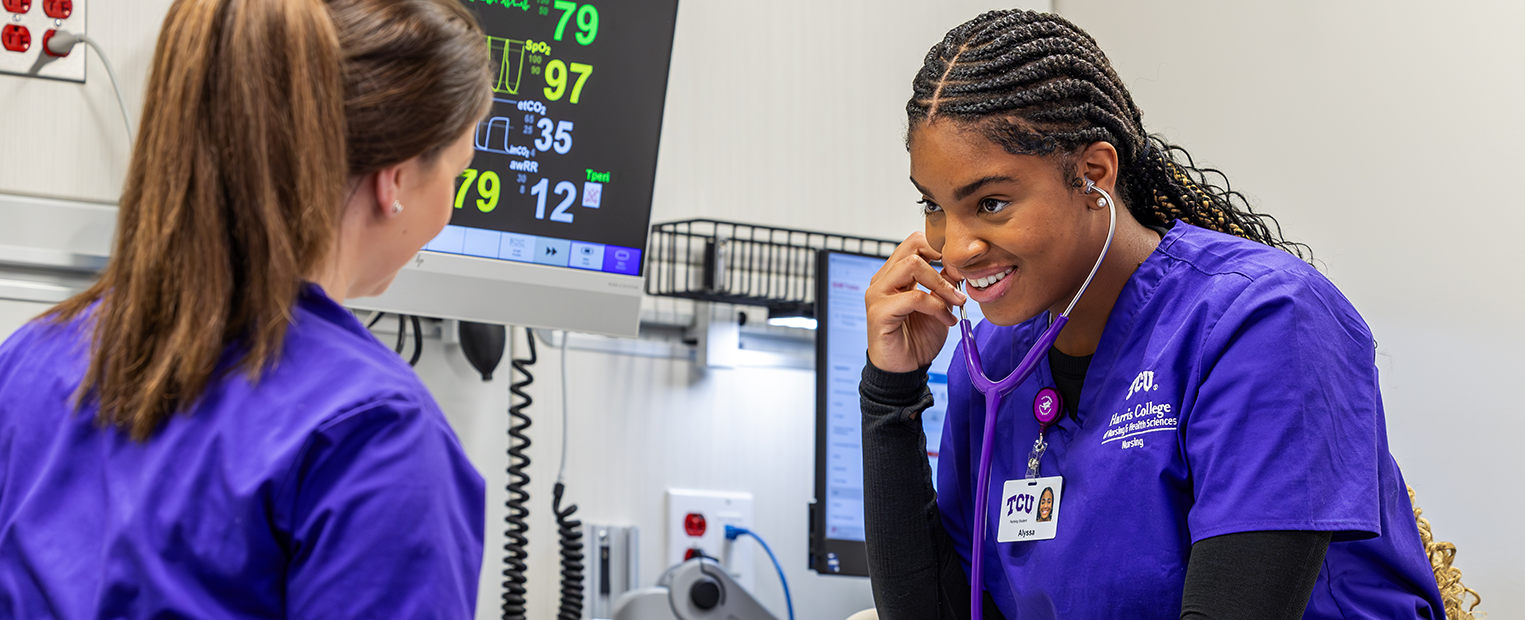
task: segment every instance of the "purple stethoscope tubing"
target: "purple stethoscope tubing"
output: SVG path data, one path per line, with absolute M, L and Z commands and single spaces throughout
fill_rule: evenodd
M 1012 373 L 998 381 L 993 381 L 985 375 L 969 321 L 964 308 L 960 306 L 960 325 L 963 338 L 963 353 L 973 387 L 985 396 L 986 408 L 983 427 L 982 446 L 977 473 L 977 485 L 973 543 L 971 550 L 971 616 L 973 620 L 983 620 L 983 544 L 987 529 L 988 493 L 990 478 L 991 453 L 995 431 L 995 423 L 1003 396 L 1030 377 L 1069 319 L 1070 314 L 1091 283 L 1107 255 L 1115 235 L 1117 216 L 1115 203 L 1109 193 L 1096 186 L 1092 180 L 1086 178 L 1084 193 L 1098 192 L 1103 197 L 1110 212 L 1108 235 L 1101 252 L 1088 276 L 1067 307 L 1037 340 Z

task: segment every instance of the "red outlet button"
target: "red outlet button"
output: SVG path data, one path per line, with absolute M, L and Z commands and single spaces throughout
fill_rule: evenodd
M 3 5 L 6 10 L 13 13 L 25 13 L 29 11 L 31 7 L 31 0 L 3 0 Z
M 688 513 L 684 519 L 684 530 L 687 535 L 691 537 L 702 537 L 705 533 L 707 528 L 707 524 L 703 515 L 698 513 Z

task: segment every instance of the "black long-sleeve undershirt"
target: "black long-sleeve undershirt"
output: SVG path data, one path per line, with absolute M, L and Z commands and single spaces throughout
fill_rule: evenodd
M 871 585 L 880 617 L 886 620 L 969 619 L 969 584 L 958 554 L 943 527 L 933 488 L 920 415 L 933 401 L 926 384 L 926 368 L 907 373 L 888 373 L 867 363 L 860 386 L 863 429 L 865 524 Z M 1206 539 L 1193 545 L 1188 560 L 1181 615 L 1183 619 L 1227 618 L 1255 620 L 1301 618 L 1329 545 L 1331 533 L 1306 531 L 1240 532 Z M 1005 620 L 986 592 L 984 602 L 984 618 Z M 1078 403 L 1080 385 L 1070 384 L 1074 394 L 1064 394 L 1067 403 Z M 1074 368 L 1079 357 L 1056 362 Z

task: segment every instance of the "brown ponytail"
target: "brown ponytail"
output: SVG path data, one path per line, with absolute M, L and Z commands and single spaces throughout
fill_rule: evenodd
M 452 0 L 337 0 L 327 5 L 319 0 L 175 0 L 163 24 L 150 73 L 142 123 L 120 204 L 113 256 L 96 285 L 50 311 L 57 322 L 88 314 L 93 324 L 91 360 L 77 394 L 80 404 L 97 404 L 99 422 L 127 430 L 134 439 L 145 440 L 172 412 L 189 410 L 220 372 L 243 371 L 253 380 L 277 361 L 300 287 L 332 251 L 348 179 L 440 148 L 468 129 L 490 100 L 485 42 L 474 21 Z M 448 48 L 368 57 L 346 46 L 368 36 L 367 49 L 423 43 Z M 408 91 L 412 98 L 387 107 L 368 96 Z M 380 150 L 360 140 L 385 127 Z M 450 82 L 475 86 L 432 92 L 426 90 Z

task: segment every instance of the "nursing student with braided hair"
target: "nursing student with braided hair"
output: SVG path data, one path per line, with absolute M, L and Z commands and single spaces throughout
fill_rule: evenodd
M 925 232 L 911 235 L 875 277 L 866 294 L 870 346 L 861 389 L 864 424 L 867 541 L 876 605 L 887 619 L 968 618 L 971 544 L 984 545 L 984 618 L 1441 618 L 1445 614 L 1400 472 L 1388 450 L 1371 333 L 1352 305 L 1285 240 L 1271 217 L 1251 212 L 1240 195 L 1209 183 L 1182 150 L 1146 133 L 1139 110 L 1093 38 L 1053 14 L 990 12 L 956 28 L 929 51 L 907 108 L 911 180 L 923 195 Z M 949 399 L 934 493 L 918 414 L 932 403 L 925 376 L 967 297 L 979 303 L 986 320 L 974 330 L 986 375 L 1004 378 L 1081 287 L 1108 235 L 1109 211 L 1086 181 L 1118 200 L 1116 237 L 1098 273 L 1035 374 L 1002 400 L 991 459 L 990 514 L 973 514 L 985 405 L 961 361 L 949 367 Z M 1038 391 L 1057 389 L 1067 411 L 1048 431 L 1039 475 L 1063 477 L 1053 513 L 1053 539 L 997 542 L 1004 481 L 1025 479 L 1029 451 L 1041 429 L 1031 412 Z M 976 518 L 986 519 L 986 540 L 972 540 Z

